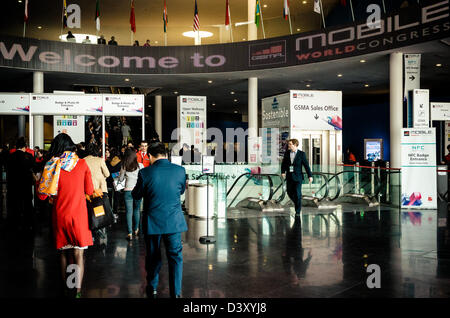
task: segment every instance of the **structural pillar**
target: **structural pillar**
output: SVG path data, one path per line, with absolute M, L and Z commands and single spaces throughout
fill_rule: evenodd
M 390 53 L 390 70 L 389 74 L 390 78 L 390 164 L 390 168 L 401 168 L 401 130 L 403 127 L 403 89 L 402 85 L 403 65 L 403 53 L 400 52 Z
M 159 137 L 161 142 L 162 142 L 162 96 L 158 95 L 156 96 L 155 97 L 155 130 Z
M 254 21 L 255 19 L 256 1 L 254 0 L 248 0 L 248 22 L 249 20 L 248 29 L 248 41 L 257 40 L 257 27 Z
M 249 133 L 248 138 L 258 137 L 258 81 L 257 77 L 252 77 L 248 79 L 248 127 Z
M 18 118 L 18 137 L 24 137 L 26 133 L 25 131 L 26 121 L 25 115 L 19 115 Z
M 41 148 L 45 147 L 44 146 L 44 115 L 33 115 L 33 146 L 37 146 Z M 33 72 L 33 93 L 44 93 L 44 72 Z

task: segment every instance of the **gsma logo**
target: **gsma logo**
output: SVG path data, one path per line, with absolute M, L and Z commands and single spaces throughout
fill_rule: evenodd
M 404 136 L 410 136 L 410 132 L 409 131 L 405 131 L 404 134 Z
M 109 97 L 104 98 L 107 100 L 105 101 L 109 101 Z
M 182 102 L 185 103 L 187 102 L 187 98 L 183 98 Z
M 293 98 L 297 98 L 297 93 L 293 93 Z
M 36 100 L 37 99 L 36 96 L 33 96 L 33 100 Z

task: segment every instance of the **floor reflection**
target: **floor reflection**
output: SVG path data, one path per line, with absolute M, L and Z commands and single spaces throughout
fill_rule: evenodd
M 182 235 L 184 263 L 183 276 L 183 297 L 419 297 L 448 297 L 450 293 L 450 247 L 448 209 L 446 204 L 433 211 L 402 211 L 390 209 L 366 209 L 362 208 L 342 209 L 324 211 L 308 209 L 298 218 L 291 216 L 268 216 L 246 218 L 206 220 L 185 216 L 190 230 Z M 121 214 L 119 222 L 108 229 L 106 237 L 96 237 L 94 246 L 87 251 L 86 270 L 83 296 L 89 298 L 144 298 L 145 278 L 145 245 L 142 238 L 130 242 L 126 241 L 125 215 Z M 35 235 L 16 234 L 13 238 L 3 222 L 0 225 L 0 297 L 58 297 L 58 263 L 45 219 Z M 381 289 L 369 289 L 365 283 L 368 277 L 367 268 L 372 263 L 381 267 Z M 161 297 L 169 297 L 167 260 L 163 258 L 159 289 Z M 215 244 L 206 245 L 199 242 L 199 238 L 205 234 L 214 235 L 217 240 Z

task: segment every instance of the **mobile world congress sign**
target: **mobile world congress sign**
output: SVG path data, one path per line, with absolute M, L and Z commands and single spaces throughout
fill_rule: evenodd
M 434 40 L 450 37 L 449 0 L 445 0 L 428 5 L 415 6 L 403 9 L 392 15 L 379 20 L 378 27 L 374 28 L 365 21 L 337 27 L 264 40 L 213 45 L 157 47 L 103 46 L 84 44 L 38 40 L 34 39 L 4 36 L 0 36 L 0 67 L 16 68 L 43 71 L 107 74 L 173 74 L 227 72 L 264 69 L 300 65 L 316 62 L 333 60 L 403 47 Z

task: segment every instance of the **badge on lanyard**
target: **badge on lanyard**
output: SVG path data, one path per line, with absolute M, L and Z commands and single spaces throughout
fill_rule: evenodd
M 294 172 L 294 166 L 292 165 L 290 165 L 289 170 L 289 172 L 292 172 L 290 173 Z

